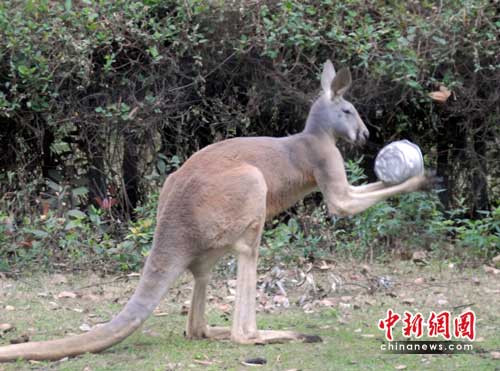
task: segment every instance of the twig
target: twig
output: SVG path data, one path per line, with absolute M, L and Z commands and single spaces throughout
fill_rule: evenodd
M 343 283 L 339 285 L 342 286 L 357 286 L 365 289 L 369 291 L 372 289 L 368 286 L 357 283 L 351 282 L 346 282 L 348 283 Z
M 456 306 L 453 307 L 453 310 L 455 310 L 468 307 L 475 305 L 475 303 L 467 303 L 469 304 L 464 304 Z
M 74 291 L 81 291 L 81 290 L 93 287 L 100 286 L 108 284 L 113 283 L 121 279 L 126 278 L 129 276 L 127 275 L 121 275 L 123 276 L 119 276 L 115 277 L 111 280 L 100 282 L 84 286 L 74 289 Z

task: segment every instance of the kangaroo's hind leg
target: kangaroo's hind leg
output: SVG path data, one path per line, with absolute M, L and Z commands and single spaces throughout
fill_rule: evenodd
M 211 338 L 215 338 L 222 333 L 227 339 L 229 336 L 229 329 L 217 331 L 215 327 L 208 328 L 205 315 L 206 297 L 208 283 L 211 277 L 211 271 L 213 267 L 220 258 L 226 251 L 221 249 L 212 251 L 195 260 L 188 268 L 192 272 L 195 281 L 188 316 L 186 330 L 186 337 L 192 339 Z
M 266 216 L 266 188 L 264 182 L 263 189 L 259 191 L 259 187 L 254 187 L 254 192 L 250 196 L 253 200 L 252 204 L 249 208 L 250 213 L 253 217 L 248 224 L 246 228 L 234 245 L 234 249 L 237 255 L 238 265 L 235 306 L 231 331 L 231 338 L 234 342 L 241 343 L 273 343 L 294 340 L 321 341 L 319 337 L 312 337 L 291 331 L 286 331 L 258 330 L 256 322 L 256 296 L 257 274 L 257 266 L 260 244 Z
M 322 340 L 317 336 L 310 336 L 291 331 L 258 330 L 256 323 L 256 297 L 257 267 L 258 253 L 264 221 L 264 216 L 259 220 L 250 225 L 245 234 L 235 245 L 235 249 L 238 255 L 238 269 L 235 308 L 231 333 L 231 339 L 235 342 L 245 344 L 256 344 L 277 343 L 295 340 L 303 340 L 309 342 L 316 342 Z

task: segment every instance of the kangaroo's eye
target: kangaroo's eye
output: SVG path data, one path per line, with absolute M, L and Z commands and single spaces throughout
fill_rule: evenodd
M 347 114 L 347 115 L 351 114 L 350 110 L 346 109 L 342 109 L 343 113 Z

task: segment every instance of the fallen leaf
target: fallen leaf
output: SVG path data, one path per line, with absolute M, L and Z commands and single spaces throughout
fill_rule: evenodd
M 425 283 L 425 279 L 423 277 L 419 277 L 415 279 L 414 282 L 415 284 L 420 285 Z
M 317 267 L 321 270 L 329 270 L 331 268 L 323 259 L 321 262 L 321 265 Z
M 420 266 L 427 265 L 428 263 L 426 260 L 427 254 L 422 250 L 418 250 L 413 253 L 412 258 L 413 263 Z
M 54 308 L 51 309 L 55 309 L 59 308 L 59 304 L 55 302 L 52 301 L 48 303 Z
M 61 299 L 64 298 L 76 298 L 77 296 L 77 294 L 73 292 L 69 291 L 61 291 L 57 296 L 57 298 Z
M 398 370 L 403 370 L 407 368 L 407 366 L 402 364 L 400 365 L 395 366 L 395 369 Z
M 338 301 L 338 299 L 334 298 L 325 298 L 321 300 L 320 299 L 319 304 L 322 306 L 331 307 L 337 305 Z
M 437 305 L 440 306 L 444 306 L 448 304 L 448 301 L 445 299 L 438 299 L 437 301 Z
M 152 314 L 156 317 L 163 317 L 168 315 L 168 312 L 155 312 Z
M 15 307 L 10 305 L 6 305 L 5 308 L 6 311 L 14 311 L 15 309 Z
M 409 305 L 413 305 L 414 304 L 416 300 L 413 298 L 407 298 L 403 300 L 402 303 L 403 304 Z
M 287 308 L 290 306 L 289 301 L 287 297 L 283 295 L 275 295 L 273 298 L 273 302 L 277 305 Z
M 367 299 L 364 300 L 364 303 L 365 305 L 374 306 L 378 303 L 377 302 L 376 300 L 367 298 Z
M 195 360 L 192 361 L 194 362 L 205 366 L 209 366 L 214 364 L 215 363 L 211 361 L 199 360 L 195 359 Z
M 349 309 L 351 308 L 351 304 L 347 303 L 340 302 L 339 304 L 339 308 L 344 309 Z
M 79 327 L 80 330 L 84 332 L 87 332 L 91 330 L 91 326 L 85 323 L 80 326 Z
M 496 351 L 492 351 L 491 353 L 490 351 L 490 354 L 493 359 L 498 359 L 496 360 L 500 359 L 500 352 Z
M 485 273 L 489 274 L 496 275 L 500 274 L 500 269 L 498 269 L 485 265 L 483 266 Z
M 14 329 L 14 326 L 8 323 L 4 323 L 0 324 L 0 333 L 5 333 L 10 331 Z
M 231 305 L 226 303 L 222 303 L 222 304 L 217 305 L 218 309 L 223 312 L 226 313 L 230 313 L 232 309 L 232 307 Z
M 440 102 L 438 103 L 443 103 L 447 101 L 451 94 L 451 93 L 445 86 L 441 85 L 439 88 L 439 91 L 436 91 L 429 93 L 429 96 L 435 101 Z

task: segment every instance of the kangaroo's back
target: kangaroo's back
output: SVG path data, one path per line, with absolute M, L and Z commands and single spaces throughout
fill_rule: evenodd
M 191 196 L 206 183 L 216 181 L 228 171 L 245 165 L 249 165 L 259 170 L 264 178 L 267 188 L 267 200 L 266 205 L 268 218 L 273 216 L 289 207 L 315 189 L 316 185 L 313 175 L 314 161 L 310 156 L 312 143 L 312 138 L 306 135 L 299 134 L 293 136 L 280 138 L 262 137 L 234 138 L 210 145 L 201 150 L 191 157 L 174 175 L 178 179 L 175 181 L 176 187 L 182 187 L 182 192 Z M 165 184 L 164 192 L 169 192 L 169 184 Z

